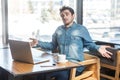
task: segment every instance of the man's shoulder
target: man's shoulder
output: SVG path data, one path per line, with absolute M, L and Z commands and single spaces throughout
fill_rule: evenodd
M 56 28 L 56 32 L 63 29 L 63 25 L 61 25 Z
M 61 29 L 65 26 L 63 25 L 61 25 L 57 27 L 57 29 Z
M 76 24 L 76 27 L 79 29 L 86 29 L 86 27 L 80 24 Z

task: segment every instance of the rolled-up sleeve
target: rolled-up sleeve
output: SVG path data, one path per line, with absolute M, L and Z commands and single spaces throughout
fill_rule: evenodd
M 55 32 L 52 36 L 52 40 L 53 41 L 49 42 L 38 41 L 37 47 L 41 47 L 43 49 L 49 50 L 53 50 L 57 48 L 57 42 L 56 38 L 56 34 Z

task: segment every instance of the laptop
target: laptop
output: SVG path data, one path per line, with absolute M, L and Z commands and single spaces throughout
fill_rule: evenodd
M 42 56 L 46 53 L 45 52 L 32 48 L 31 49 L 30 43 L 26 41 L 14 40 L 9 40 L 9 44 L 11 53 L 13 60 L 24 62 L 29 63 L 36 64 L 44 62 L 49 61 L 49 57 L 48 59 L 46 55 L 46 58 L 44 55 L 44 57 Z

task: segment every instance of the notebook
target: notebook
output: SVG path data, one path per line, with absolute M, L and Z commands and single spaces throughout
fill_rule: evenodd
M 50 60 L 46 57 L 41 56 L 46 53 L 45 52 L 32 48 L 31 49 L 30 43 L 26 41 L 14 40 L 9 40 L 9 44 L 12 57 L 14 60 L 28 63 L 36 64 L 48 61 Z

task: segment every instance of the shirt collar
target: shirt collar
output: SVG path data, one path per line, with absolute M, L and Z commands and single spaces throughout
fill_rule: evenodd
M 68 27 L 68 29 L 74 27 L 74 26 L 76 23 L 74 21 L 72 25 Z M 63 25 L 63 28 L 66 29 L 65 25 Z

